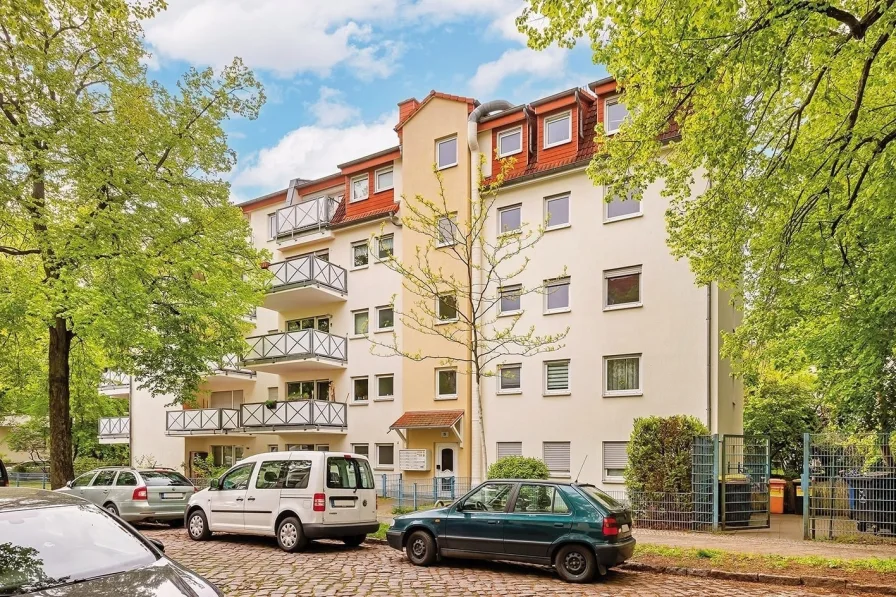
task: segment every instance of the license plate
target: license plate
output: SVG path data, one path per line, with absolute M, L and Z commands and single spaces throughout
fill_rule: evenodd
M 335 498 L 331 501 L 334 507 L 352 507 L 356 504 L 354 499 L 341 499 Z
M 630 526 L 627 524 L 623 524 L 620 529 L 620 530 L 622 533 L 626 533 L 630 532 Z
M 177 493 L 161 493 L 161 498 L 164 499 L 176 499 L 178 500 L 183 498 L 183 494 Z

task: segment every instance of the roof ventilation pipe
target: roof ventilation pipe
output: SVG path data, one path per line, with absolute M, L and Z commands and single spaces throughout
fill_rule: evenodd
M 480 149 L 478 139 L 478 124 L 481 118 L 495 112 L 504 111 L 514 106 L 506 100 L 493 100 L 478 106 L 469 114 L 467 128 L 467 139 L 471 157 L 470 182 L 471 210 L 476 213 L 480 207 L 479 198 Z M 481 387 L 473 370 L 472 381 L 472 433 L 471 476 L 474 482 L 485 481 L 487 462 L 485 436 L 482 418 L 482 406 Z M 483 287 L 482 273 L 483 249 L 479 237 L 473 239 L 473 254 L 474 266 L 478 272 L 476 283 L 479 288 Z M 472 213 L 471 221 L 477 221 L 480 214 Z

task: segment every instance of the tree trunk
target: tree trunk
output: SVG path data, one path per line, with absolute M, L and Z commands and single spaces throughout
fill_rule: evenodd
M 50 469 L 50 478 L 51 488 L 55 489 L 64 486 L 66 482 L 74 478 L 74 469 L 72 461 L 72 425 L 70 411 L 70 375 L 69 358 L 72 335 L 63 318 L 57 317 L 54 326 L 49 328 L 49 351 L 48 355 L 49 381 Z

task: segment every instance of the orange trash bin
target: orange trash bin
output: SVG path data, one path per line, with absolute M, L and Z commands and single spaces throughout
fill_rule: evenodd
M 784 510 L 784 493 L 786 482 L 785 480 L 777 479 L 772 479 L 769 481 L 770 497 L 770 512 L 774 514 L 783 514 Z

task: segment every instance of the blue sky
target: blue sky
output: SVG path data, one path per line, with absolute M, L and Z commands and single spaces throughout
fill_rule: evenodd
M 501 98 L 516 103 L 528 101 L 605 76 L 605 68 L 592 64 L 590 48 L 585 43 L 570 51 L 553 47 L 540 53 L 526 48 L 525 40 L 515 29 L 514 20 L 524 5 L 518 0 L 169 0 L 168 11 L 143 25 L 152 55 L 149 75 L 171 85 L 188 66 L 222 66 L 238 55 L 264 82 L 268 99 L 257 121 L 235 120 L 226 124 L 230 142 L 240 158 L 237 168 L 229 174 L 234 200 L 244 200 L 285 187 L 290 177 L 319 177 L 334 171 L 337 164 L 398 143 L 393 128 L 397 118 L 397 102 L 410 97 L 422 98 L 432 89 L 486 100 Z

